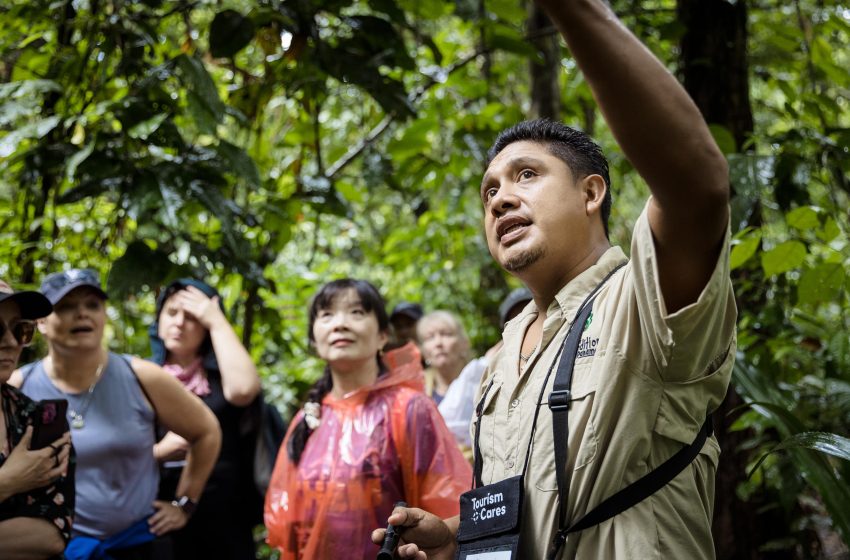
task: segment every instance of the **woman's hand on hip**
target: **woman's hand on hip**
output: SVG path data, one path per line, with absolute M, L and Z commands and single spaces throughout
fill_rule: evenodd
M 148 520 L 151 533 L 160 536 L 172 531 L 178 530 L 184 527 L 188 521 L 188 517 L 183 509 L 171 502 L 166 501 L 156 500 L 153 504 L 155 512 Z

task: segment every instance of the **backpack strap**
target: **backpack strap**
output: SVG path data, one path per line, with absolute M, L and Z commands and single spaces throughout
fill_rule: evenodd
M 672 480 L 696 458 L 713 429 L 710 416 L 706 418 L 694 441 L 681 449 L 658 467 L 606 499 L 576 522 L 568 526 L 566 522 L 566 511 L 569 492 L 569 478 L 566 468 L 569 440 L 569 413 L 573 372 L 582 333 L 600 287 L 612 275 L 614 270 L 586 300 L 579 310 L 567 334 L 553 384 L 553 389 L 549 396 L 548 403 L 552 416 L 555 463 L 559 502 L 558 507 L 558 529 L 547 558 L 555 560 L 566 541 L 568 534 L 581 531 L 607 520 L 649 497 Z
M 553 389 L 548 398 L 548 405 L 552 415 L 554 451 L 559 502 L 558 509 L 558 528 L 564 527 L 566 519 L 566 506 L 569 493 L 569 477 L 566 472 L 566 468 L 569 440 L 569 427 L 568 422 L 571 394 L 571 386 L 575 361 L 585 324 L 592 311 L 595 296 L 581 308 L 566 337 L 562 354 L 553 383 Z
M 659 466 L 648 473 L 638 480 L 609 497 L 567 529 L 567 533 L 578 532 L 602 522 L 622 512 L 650 496 L 671 481 L 695 459 L 698 455 L 708 437 L 714 432 L 711 415 L 707 416 L 694 441 L 681 449 Z

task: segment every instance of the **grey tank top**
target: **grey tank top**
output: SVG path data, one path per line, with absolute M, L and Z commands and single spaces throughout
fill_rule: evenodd
M 84 413 L 84 428 L 71 430 L 72 442 L 76 451 L 76 514 L 72 534 L 90 536 L 102 539 L 112 536 L 152 513 L 159 482 L 158 467 L 153 455 L 155 414 L 143 395 L 138 379 L 125 357 L 109 352 L 108 362 L 92 393 L 90 402 Z M 69 409 L 78 410 L 85 407 L 87 390 L 79 394 L 66 393 L 58 389 L 47 376 L 41 360 L 33 365 L 24 367 L 23 393 L 35 400 L 63 398 L 69 400 Z

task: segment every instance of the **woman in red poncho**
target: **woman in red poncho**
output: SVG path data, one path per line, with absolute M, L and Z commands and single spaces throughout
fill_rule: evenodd
M 318 354 L 327 363 L 324 374 L 309 393 L 307 403 L 293 421 L 278 458 L 266 498 L 265 515 L 269 544 L 282 550 L 282 560 L 329 560 L 374 558 L 378 548 L 369 540 L 372 529 L 385 525 L 395 503 L 400 500 L 448 518 L 458 513 L 458 496 L 470 487 L 471 471 L 432 401 L 422 393 L 422 372 L 417 358 L 388 371 L 380 352 L 387 340 L 388 320 L 380 294 L 368 281 L 344 279 L 324 285 L 314 297 L 309 310 L 309 339 Z

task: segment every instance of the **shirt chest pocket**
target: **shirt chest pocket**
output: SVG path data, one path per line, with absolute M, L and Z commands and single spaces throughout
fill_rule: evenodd
M 597 388 L 597 378 L 591 371 L 592 357 L 578 359 L 575 363 L 569 405 L 568 419 L 569 425 L 567 464 L 567 471 L 576 472 L 586 468 L 595 459 L 597 452 L 597 432 L 594 420 L 593 411 Z M 546 492 L 557 491 L 557 484 L 552 421 L 553 417 L 548 405 L 550 386 L 538 405 L 542 408 L 538 422 L 531 462 L 531 476 L 537 489 Z

